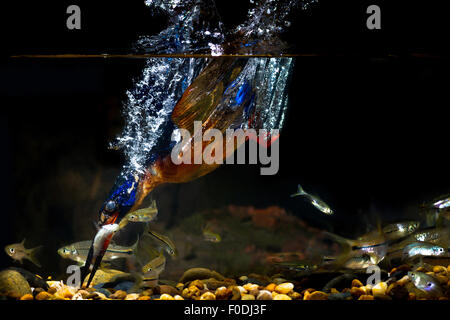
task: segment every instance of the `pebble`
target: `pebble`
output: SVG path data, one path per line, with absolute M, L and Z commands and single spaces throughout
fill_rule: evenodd
M 272 299 L 275 300 L 291 300 L 293 299 L 288 296 L 289 295 L 283 294 L 276 294 L 274 298 Z
M 83 289 L 79 290 L 78 289 L 78 294 L 81 294 L 82 298 L 85 299 L 86 299 L 86 298 L 89 294 L 89 292 L 85 290 L 81 290 Z
M 151 300 L 151 297 L 146 295 L 142 296 L 141 296 L 137 299 L 140 300 Z
M 175 300 L 174 297 L 170 296 L 172 295 L 167 294 L 163 294 L 160 296 L 160 300 Z
M 248 277 L 246 276 L 242 276 L 238 279 L 241 281 L 245 281 L 248 280 Z
M 205 268 L 192 268 L 187 270 L 186 270 L 178 282 L 185 283 L 190 281 L 199 280 L 213 278 L 223 281 L 225 278 L 220 274 L 215 271 Z
M 443 266 L 434 266 L 433 268 L 433 272 L 436 273 L 447 273 L 447 268 L 446 268 Z
M 19 299 L 21 300 L 33 300 L 34 298 L 32 294 L 26 294 Z
M 245 294 L 241 295 L 241 300 L 255 300 L 255 296 L 250 294 Z
M 240 286 L 237 286 L 237 287 L 239 290 L 241 294 L 241 295 L 247 293 L 247 291 L 244 287 Z
M 174 300 L 184 300 L 184 298 L 183 297 L 179 295 L 175 295 L 174 298 Z
M 387 283 L 385 282 L 379 282 L 379 283 L 372 287 L 372 293 L 375 297 L 375 295 L 385 295 L 386 293 L 387 287 Z
M 0 296 L 7 296 L 12 298 L 19 299 L 23 296 L 27 294 L 32 294 L 31 287 L 23 276 L 18 272 L 14 270 L 5 270 L 0 273 Z
M 397 283 L 392 283 L 388 288 L 386 291 L 386 293 L 394 299 L 397 300 L 404 300 L 408 299 L 409 295 L 409 293 L 405 286 L 400 285 Z
M 295 300 L 298 300 L 302 298 L 302 295 L 300 293 L 296 292 L 293 292 L 289 294 L 290 297 Z
M 217 300 L 225 300 L 232 296 L 232 291 L 226 287 L 222 286 L 224 287 L 220 287 L 215 290 L 215 295 Z
M 212 293 L 210 292 L 206 292 L 204 293 L 200 296 L 200 300 L 216 300 L 216 296 Z
M 249 292 L 253 290 L 258 290 L 258 287 L 260 287 L 256 284 L 248 283 L 244 285 L 243 284 L 243 288 L 247 290 L 247 292 Z
M 122 300 L 126 298 L 127 294 L 127 292 L 121 290 L 117 290 L 117 291 L 112 294 L 111 294 L 109 298 L 111 299 L 115 299 Z
M 257 296 L 257 300 L 272 300 L 273 298 L 271 292 L 267 290 L 261 290 Z
M 164 293 L 168 294 L 172 296 L 178 295 L 181 293 L 177 289 L 171 286 L 167 285 L 160 285 L 156 287 L 155 286 L 154 292 L 158 294 L 164 294 Z
M 271 292 L 275 290 L 276 286 L 276 284 L 272 283 L 270 283 L 270 284 L 266 286 L 266 290 L 271 291 Z
M 294 289 L 294 285 L 291 283 L 284 283 L 280 284 L 275 287 L 275 291 L 282 294 L 288 294 L 290 292 Z
M 215 290 L 220 287 L 228 285 L 226 281 L 220 281 L 214 278 L 208 278 L 210 279 L 206 279 L 202 280 L 205 286 L 210 290 Z
M 358 300 L 374 300 L 374 297 L 371 295 L 361 295 Z
M 404 277 L 397 281 L 397 284 L 402 285 L 406 285 L 409 281 L 410 283 L 410 279 L 408 275 L 405 275 Z
M 328 294 L 325 293 L 321 291 L 315 291 L 305 296 L 304 300 L 328 300 Z
M 187 288 L 183 289 L 182 294 L 183 298 L 189 299 L 193 299 L 195 297 L 200 295 L 200 290 L 198 287 L 194 286 L 190 286 Z
M 129 295 L 128 293 L 124 300 L 137 300 L 139 298 L 139 294 L 135 293 L 130 293 Z
M 231 300 L 240 300 L 241 296 L 241 292 L 239 288 L 236 286 L 232 286 L 231 289 L 232 291 L 232 295 Z
M 363 285 L 360 280 L 357 279 L 353 279 L 351 285 L 351 287 L 355 287 L 359 288 L 363 286 Z
M 200 280 L 196 280 L 192 281 L 189 285 L 189 287 L 195 286 L 196 287 L 201 290 L 204 289 L 204 283 Z
M 45 291 L 42 291 L 44 292 L 40 292 L 37 296 L 36 294 L 35 300 L 48 300 L 52 298 L 52 295 Z

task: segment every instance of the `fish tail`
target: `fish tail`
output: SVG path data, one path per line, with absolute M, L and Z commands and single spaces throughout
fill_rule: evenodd
M 337 268 L 341 268 L 339 267 L 343 266 L 350 256 L 351 252 L 355 246 L 356 242 L 352 240 L 347 239 L 341 236 L 328 232 L 324 232 L 325 235 L 329 237 L 340 245 L 342 249 L 340 253 L 337 257 L 333 258 L 333 265 Z
M 41 266 L 36 256 L 37 252 L 39 252 L 42 248 L 44 246 L 39 246 L 31 249 L 29 249 L 29 253 L 28 256 L 29 260 L 33 263 L 38 267 L 40 268 Z
M 304 191 L 304 190 L 300 184 L 299 183 L 297 192 L 291 195 L 291 197 L 306 195 L 308 194 Z
M 136 253 L 136 251 L 138 247 L 140 239 L 140 235 L 138 234 L 136 242 L 131 246 L 132 254 L 135 255 Z

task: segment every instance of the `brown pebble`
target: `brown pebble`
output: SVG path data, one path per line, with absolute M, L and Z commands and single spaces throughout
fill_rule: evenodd
M 309 288 L 304 290 L 300 293 L 303 295 L 307 292 L 310 293 L 311 293 L 317 290 L 313 288 Z
M 93 293 L 89 293 L 86 297 L 86 299 L 94 299 L 98 298 L 98 294 L 95 292 L 91 292 Z
M 273 283 L 269 283 L 271 284 L 267 285 L 265 289 L 272 292 L 273 291 L 275 290 L 276 286 L 277 285 Z
M 36 295 L 35 299 L 38 300 L 48 300 L 52 298 L 52 295 L 45 291 L 40 292 L 38 295 Z
M 353 279 L 352 282 L 351 287 L 356 287 L 358 288 L 363 286 L 363 285 L 360 280 L 356 279 Z
M 283 294 L 276 294 L 274 298 L 272 299 L 275 300 L 291 300 L 293 299 L 288 296 L 289 295 Z
M 295 300 L 300 300 L 302 297 L 303 296 L 299 293 L 297 292 L 293 292 L 289 294 L 290 297 Z
M 58 291 L 57 290 L 55 287 L 50 287 L 47 291 L 48 293 L 53 295 L 54 294 Z
M 333 294 L 339 293 L 339 291 L 335 288 L 331 288 L 330 293 Z
M 206 292 L 204 293 L 200 296 L 200 300 L 216 300 L 216 298 L 214 294 L 210 292 Z
M 278 285 L 275 287 L 275 291 L 282 294 L 287 294 L 292 291 L 293 291 L 294 287 L 295 286 L 291 283 L 287 282 L 286 283 L 282 283 Z
M 217 300 L 226 300 L 232 296 L 232 290 L 229 289 L 225 287 L 220 287 L 216 289 L 215 294 Z
M 325 293 L 321 291 L 315 291 L 305 297 L 304 300 L 326 300 L 328 299 L 328 295 Z
M 126 295 L 125 300 L 137 300 L 139 298 L 139 294 L 135 293 L 129 293 L 131 294 L 127 294 L 127 297 Z
M 127 294 L 128 293 L 122 290 L 117 290 L 117 291 L 110 295 L 109 298 L 111 299 L 115 299 L 122 300 L 126 298 Z
M 359 297 L 366 294 L 365 290 L 361 289 L 363 288 L 356 287 L 352 287 L 350 291 L 351 295 L 354 297 Z
M 78 292 L 84 300 L 85 299 L 86 299 L 89 294 L 89 292 L 85 290 L 80 289 L 79 291 L 78 289 Z
M 154 288 L 154 292 L 157 294 L 164 294 L 164 293 L 168 294 L 172 296 L 178 295 L 181 293 L 177 289 L 171 286 L 167 285 L 160 285 Z
M 271 292 L 267 290 L 261 290 L 258 295 L 257 298 L 257 300 L 272 300 L 273 298 Z
M 192 281 L 189 285 L 189 287 L 195 286 L 196 287 L 201 290 L 204 289 L 204 283 L 200 280 L 196 280 Z
M 33 300 L 34 298 L 32 294 L 26 294 L 19 299 L 21 300 Z
M 371 295 L 362 295 L 357 299 L 360 300 L 374 300 L 374 297 Z
M 250 294 L 242 294 L 241 296 L 241 300 L 255 300 L 255 296 Z
M 437 266 L 439 265 L 433 267 L 433 272 L 436 273 L 447 273 L 447 268 L 446 268 L 442 266 Z
M 137 299 L 140 300 L 151 300 L 151 297 L 146 295 L 142 296 L 141 296 Z
M 240 300 L 241 296 L 241 292 L 239 288 L 236 286 L 232 286 L 231 289 L 232 291 L 232 295 L 231 300 Z
M 141 292 L 141 296 L 152 296 L 154 293 L 152 289 L 147 289 Z

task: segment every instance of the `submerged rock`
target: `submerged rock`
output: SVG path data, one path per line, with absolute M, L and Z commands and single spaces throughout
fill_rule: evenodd
M 215 271 L 205 268 L 191 268 L 184 272 L 184 273 L 180 279 L 179 282 L 184 283 L 191 281 L 198 280 L 213 278 L 217 280 L 223 281 L 225 279 L 222 275 Z
M 12 270 L 5 270 L 0 273 L 0 296 L 6 296 L 12 298 L 19 299 L 27 294 L 32 294 L 31 289 L 29 284 L 26 280 L 19 272 Z

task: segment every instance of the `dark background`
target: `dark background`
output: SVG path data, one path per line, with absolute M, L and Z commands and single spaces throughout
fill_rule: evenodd
M 386 221 L 416 216 L 418 204 L 450 191 L 447 154 L 448 130 L 446 111 L 448 104 L 448 60 L 445 47 L 448 37 L 443 1 L 330 1 L 315 3 L 307 10 L 296 9 L 291 15 L 292 27 L 283 36 L 292 46 L 292 52 L 320 54 L 317 56 L 296 58 L 290 89 L 290 108 L 280 142 L 280 170 L 276 176 L 260 176 L 257 165 L 223 166 L 214 172 L 189 184 L 161 186 L 153 192 L 160 209 L 160 219 L 169 226 L 186 215 L 209 208 L 218 208 L 230 204 L 264 207 L 278 205 L 299 216 L 310 224 L 348 236 L 364 231 L 378 213 Z M 114 3 L 103 1 L 25 2 L 3 6 L 1 24 L 3 48 L 0 66 L 1 123 L 0 127 L 2 180 L 0 186 L 2 209 L 1 246 L 27 239 L 26 247 L 44 244 L 47 254 L 41 264 L 49 266 L 48 273 L 59 270 L 56 250 L 60 245 L 94 236 L 92 223 L 122 164 L 120 153 L 106 149 L 108 144 L 120 131 L 122 123 L 121 109 L 125 101 L 125 91 L 133 86 L 133 79 L 138 78 L 145 61 L 138 59 L 21 59 L 8 57 L 15 54 L 49 53 L 128 53 L 139 35 L 156 33 L 164 28 L 167 19 L 160 15 L 152 15 L 142 1 Z M 306 190 L 320 195 L 336 212 L 335 216 L 325 217 L 302 200 L 289 198 L 300 182 Z M 218 0 L 217 5 L 223 19 L 230 26 L 245 18 L 246 9 L 241 0 Z M 82 31 L 67 30 L 65 10 L 69 4 L 78 4 L 82 11 Z M 366 30 L 366 9 L 368 4 L 378 4 L 382 11 L 382 30 Z M 10 265 L 9 257 L 1 253 L 0 268 Z

